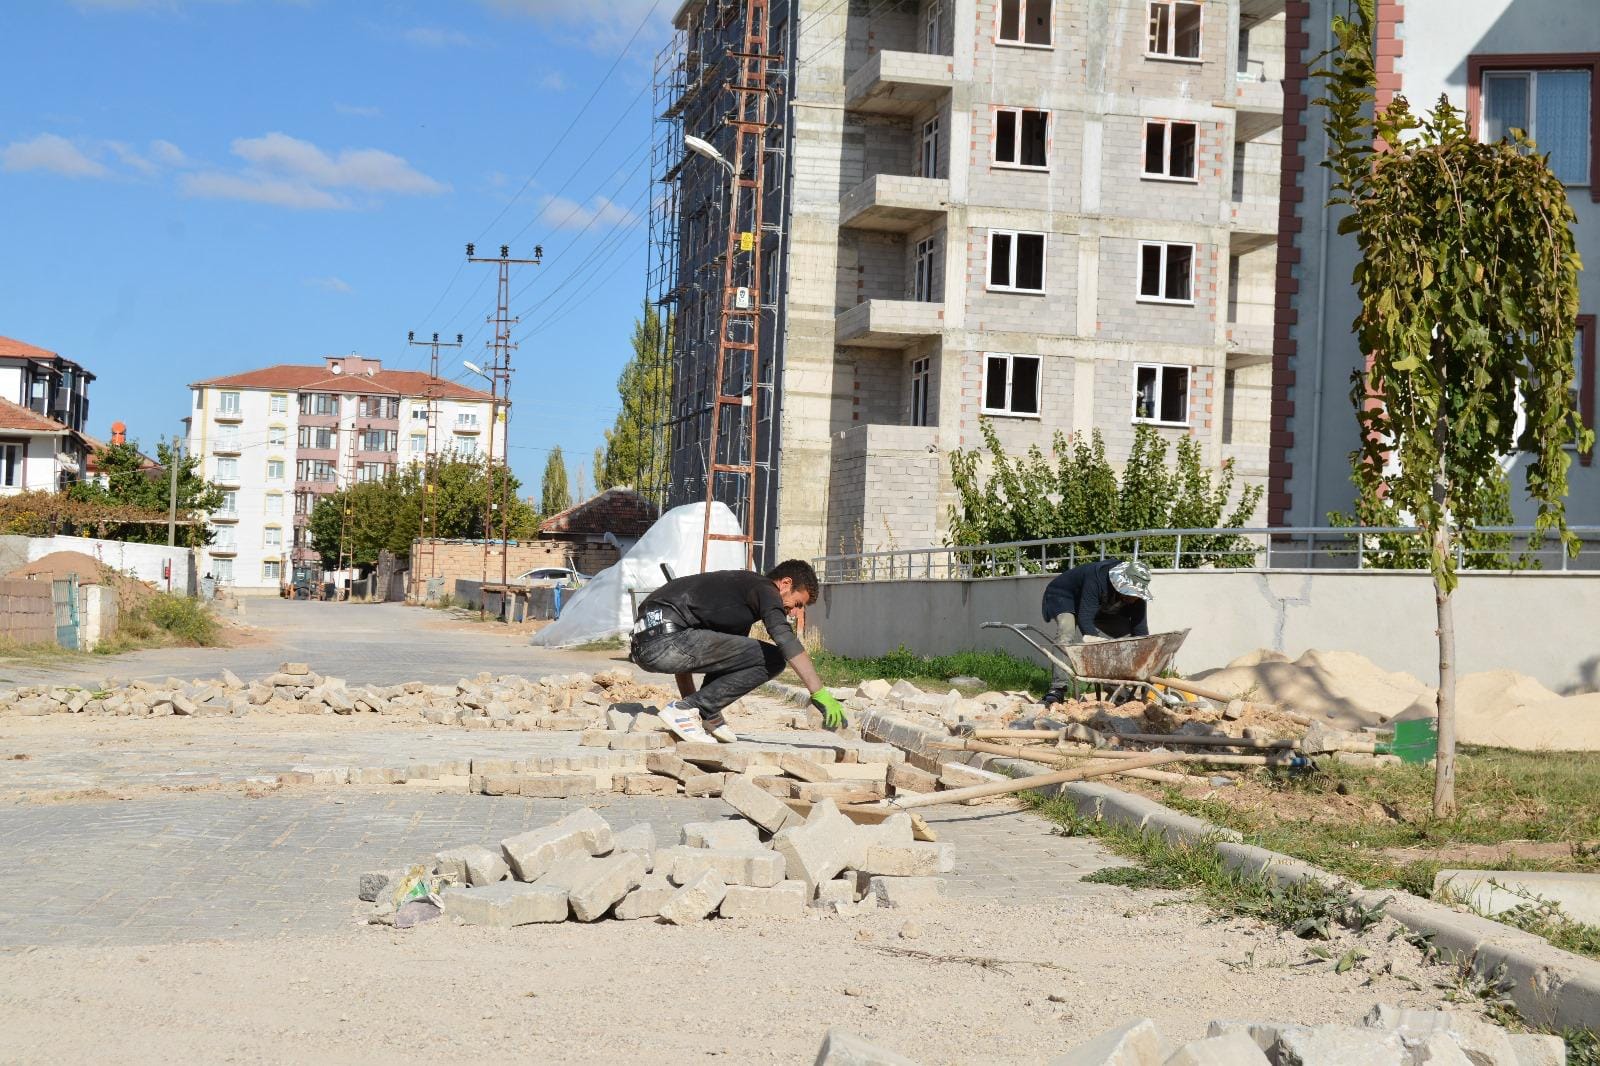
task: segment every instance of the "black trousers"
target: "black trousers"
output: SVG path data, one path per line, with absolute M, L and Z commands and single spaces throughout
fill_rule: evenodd
M 668 674 L 704 674 L 704 683 L 696 693 L 680 702 L 698 709 L 703 719 L 713 717 L 734 701 L 780 674 L 786 666 L 786 659 L 775 645 L 748 637 L 695 629 L 687 629 L 665 635 L 632 640 L 629 658 L 644 671 Z

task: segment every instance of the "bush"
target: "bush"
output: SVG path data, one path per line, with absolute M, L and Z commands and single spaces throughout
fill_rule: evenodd
M 118 631 L 113 638 L 98 645 L 94 651 L 103 654 L 112 654 L 155 645 L 214 646 L 220 642 L 219 625 L 207 606 L 200 600 L 176 593 L 156 593 L 144 598 L 134 607 L 123 612 L 119 620 Z

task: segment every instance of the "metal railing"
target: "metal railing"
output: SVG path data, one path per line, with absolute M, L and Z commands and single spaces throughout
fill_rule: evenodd
M 963 580 L 1053 573 L 1104 558 L 1140 559 L 1155 569 L 1267 569 L 1426 570 L 1426 545 L 1416 527 L 1279 527 L 1227 529 L 1202 528 L 1145 530 L 978 545 L 951 545 L 821 556 L 811 562 L 824 583 L 933 579 Z M 1597 568 L 1594 556 L 1584 554 L 1578 565 L 1553 536 L 1539 537 L 1531 526 L 1477 527 L 1469 539 L 1457 537 L 1456 562 L 1458 570 L 1550 572 Z M 1600 526 L 1572 526 L 1586 549 L 1600 546 Z

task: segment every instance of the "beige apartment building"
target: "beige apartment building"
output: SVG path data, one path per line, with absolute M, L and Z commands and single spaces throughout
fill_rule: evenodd
M 756 531 L 762 559 L 939 544 L 952 500 L 949 453 L 981 443 L 979 419 L 989 418 L 1011 452 L 1048 446 L 1054 434 L 1102 432 L 1114 460 L 1125 457 L 1139 423 L 1198 439 L 1212 463 L 1233 459 L 1248 482 L 1265 483 L 1269 440 L 1284 43 L 1283 0 L 941 0 L 774 3 L 764 4 L 776 66 L 762 181 L 761 327 L 767 366 L 752 390 L 761 416 Z M 685 154 L 666 170 L 677 227 L 664 303 L 676 316 L 672 503 L 704 498 L 709 362 L 714 356 L 724 248 L 704 233 L 726 228 L 726 184 L 711 159 Z M 743 40 L 749 0 L 691 0 L 677 12 L 679 63 L 658 80 L 667 135 L 701 137 L 731 157 L 729 55 Z

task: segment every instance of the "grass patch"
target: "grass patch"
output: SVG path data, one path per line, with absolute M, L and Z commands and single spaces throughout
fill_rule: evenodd
M 211 647 L 220 643 L 220 627 L 207 605 L 200 600 L 174 593 L 155 593 L 141 600 L 137 606 L 120 614 L 117 634 L 95 647 L 95 654 L 110 655 L 152 647 L 170 646 Z
M 620 650 L 628 646 L 628 642 L 621 636 L 613 636 L 576 645 L 564 650 L 596 652 Z
M 62 647 L 55 643 L 25 644 L 0 637 L 0 658 L 8 661 L 40 663 L 72 658 L 80 653 Z
M 1001 691 L 1023 690 L 1041 696 L 1049 684 L 1050 672 L 1037 664 L 999 651 L 971 651 L 933 657 L 917 655 L 902 646 L 894 652 L 874 658 L 852 658 L 820 650 L 812 652 L 812 659 L 823 681 L 830 685 L 846 685 L 872 679 L 904 679 L 924 687 L 948 687 L 952 677 L 969 676 L 980 678 L 986 688 Z

